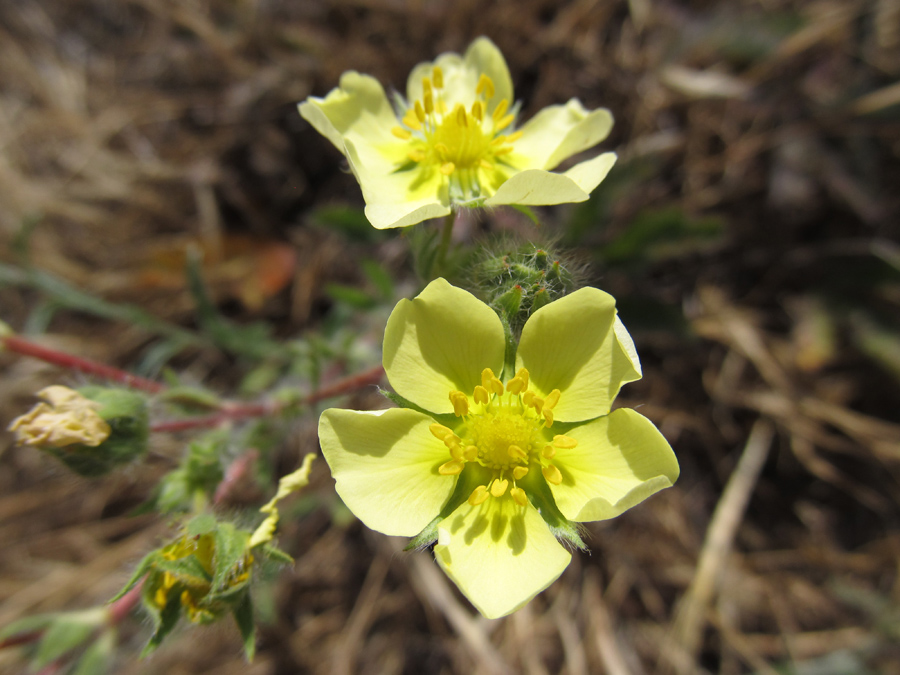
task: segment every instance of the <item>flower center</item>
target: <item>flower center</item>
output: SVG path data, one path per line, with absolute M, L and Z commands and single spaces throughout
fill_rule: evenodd
M 503 164 L 505 155 L 513 151 L 513 143 L 521 136 L 521 132 L 503 133 L 515 120 L 515 115 L 508 113 L 509 101 L 503 99 L 490 111 L 488 105 L 495 92 L 494 82 L 483 73 L 476 86 L 474 102 L 468 108 L 460 102 L 453 103 L 446 94 L 442 69 L 435 65 L 431 77 L 422 78 L 423 91 L 422 98 L 411 103 L 399 125 L 391 129 L 394 136 L 409 142 L 408 159 L 426 171 L 439 170 L 449 183 L 451 200 L 462 201 L 491 196 L 503 178 L 498 178 L 498 164 Z
M 528 494 L 516 483 L 526 477 L 531 469 L 539 467 L 545 480 L 558 486 L 562 481 L 562 474 L 551 461 L 555 457 L 557 449 L 577 447 L 577 440 L 563 435 L 554 435 L 552 441 L 547 441 L 546 432 L 553 424 L 553 410 L 560 398 L 560 391 L 556 388 L 543 400 L 528 388 L 529 374 L 523 367 L 505 386 L 494 374 L 489 367 L 482 372 L 482 384 L 475 387 L 471 397 L 456 389 L 448 394 L 456 415 L 464 420 L 464 425 L 458 429 L 459 435 L 449 428 L 437 423 L 431 425 L 430 432 L 447 446 L 451 459 L 439 468 L 440 474 L 449 476 L 461 474 L 467 462 L 474 462 L 489 470 L 490 478 L 485 484 L 477 486 L 467 500 L 475 507 L 491 497 L 500 498 L 508 494 L 520 507 L 528 504 Z

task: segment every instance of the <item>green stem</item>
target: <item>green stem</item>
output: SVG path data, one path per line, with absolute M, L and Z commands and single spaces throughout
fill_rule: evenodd
M 429 275 L 431 279 L 437 278 L 441 273 L 445 272 L 446 260 L 451 241 L 452 231 L 456 215 L 452 210 L 445 218 L 443 225 L 440 244 L 432 265 Z

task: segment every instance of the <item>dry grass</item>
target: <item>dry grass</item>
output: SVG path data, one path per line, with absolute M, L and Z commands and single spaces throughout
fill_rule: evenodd
M 725 235 L 712 247 L 670 252 L 639 269 L 604 266 L 598 283 L 621 299 L 637 294 L 684 311 L 691 338 L 663 330 L 636 332 L 646 378 L 625 390 L 622 405 L 639 406 L 668 436 L 683 466 L 679 484 L 614 521 L 589 526 L 590 555 L 577 554 L 561 580 L 515 616 L 492 623 L 479 618 L 425 553 L 403 554 L 399 542 L 332 519 L 325 506 L 287 525 L 281 539 L 298 564 L 261 593 L 270 606 L 255 664 L 244 665 L 236 631 L 225 627 L 180 631 L 149 661 L 134 660 L 147 627 L 126 629 L 120 673 L 610 673 L 771 673 L 791 662 L 821 673 L 848 661 L 846 672 L 900 673 L 897 637 L 900 543 L 900 386 L 886 364 L 898 343 L 869 330 L 867 306 L 897 315 L 898 282 L 868 281 L 883 261 L 897 266 L 900 134 L 896 80 L 900 70 L 900 2 L 675 3 L 532 0 L 446 3 L 394 0 L 307 2 L 199 0 L 25 0 L 0 4 L 0 262 L 21 263 L 17 246 L 27 228 L 31 263 L 99 297 L 139 305 L 162 319 L 190 326 L 192 304 L 177 270 L 186 240 L 203 246 L 216 298 L 237 321 L 267 320 L 285 337 L 316 326 L 329 302 L 322 289 L 329 281 L 353 279 L 362 250 L 308 222 L 313 205 L 362 202 L 337 153 L 297 116 L 295 102 L 330 89 L 344 70 L 359 68 L 400 89 L 410 66 L 487 33 L 506 54 L 526 115 L 572 96 L 616 114 L 612 146 L 633 166 L 648 166 L 618 193 L 605 226 L 584 234 L 583 250 L 595 251 L 628 229 L 644 208 L 674 204 L 690 217 L 714 214 L 726 222 Z M 127 518 L 179 451 L 179 439 L 159 438 L 147 463 L 96 482 L 75 479 L 43 456 L 14 447 L 5 433 L 0 441 L 0 625 L 25 614 L 102 603 L 116 591 L 134 563 L 166 533 L 166 524 L 149 517 Z M 49 308 L 33 287 L 0 283 L 0 316 L 14 328 L 37 327 L 44 342 L 129 368 L 152 339 L 139 327 Z M 34 390 L 69 377 L 37 363 L 0 354 L 0 428 L 28 405 Z M 238 365 L 212 349 L 182 352 L 176 366 L 191 378 L 224 388 L 235 381 Z M 252 256 L 267 246 L 288 259 L 290 289 L 246 291 L 265 265 Z M 313 417 L 297 421 L 283 451 L 285 469 L 316 444 Z M 311 487 L 326 505 L 332 502 L 332 483 L 320 464 Z M 387 265 L 403 265 L 393 240 L 374 250 Z M 15 651 L 0 652 L 0 671 L 23 668 Z M 549 228 L 572 214 L 548 210 Z

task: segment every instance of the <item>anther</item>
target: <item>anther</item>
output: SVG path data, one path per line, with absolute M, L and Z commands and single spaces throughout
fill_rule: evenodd
M 512 143 L 520 139 L 523 135 L 523 131 L 520 130 L 506 135 L 502 137 L 509 143 Z
M 510 495 L 517 504 L 521 506 L 526 506 L 528 502 L 527 496 L 525 492 L 522 488 L 515 487 L 510 490 Z
M 543 449 L 541 454 L 545 458 L 549 460 L 556 456 L 556 449 L 550 445 L 546 445 Z
M 529 373 L 527 369 L 523 367 L 518 370 L 515 375 L 516 378 L 522 379 L 524 383 L 526 389 L 528 386 L 530 377 Z
M 521 377 L 516 376 L 507 383 L 506 388 L 507 391 L 515 395 L 522 393 L 527 387 L 526 383 Z
M 460 445 L 461 440 L 456 434 L 451 433 L 442 439 L 444 443 L 447 447 L 451 449 Z
M 421 124 L 417 116 L 416 112 L 414 108 L 409 108 L 406 112 L 402 120 L 405 125 L 411 129 L 418 131 L 421 130 Z
M 522 395 L 522 400 L 523 404 L 527 407 L 531 405 L 533 400 L 535 396 L 534 392 L 530 390 L 526 390 Z
M 493 370 L 489 368 L 485 368 L 482 372 L 481 377 L 482 386 L 489 391 L 490 388 L 490 383 L 494 376 Z
M 509 104 L 508 99 L 502 99 L 498 104 L 492 114 L 493 119 L 496 121 L 500 119 L 506 114 Z
M 514 148 L 510 146 L 506 146 L 495 151 L 493 155 L 498 156 L 504 155 L 510 153 L 514 151 Z
M 542 473 L 545 479 L 550 483 L 554 485 L 559 485 L 562 481 L 562 474 L 556 466 L 551 464 L 542 469 Z
M 548 395 L 545 400 L 544 407 L 548 409 L 553 409 L 558 404 L 560 397 L 561 393 L 559 389 L 553 389 Z
M 483 112 L 482 105 L 480 101 L 475 101 L 472 105 L 471 109 L 471 113 L 474 118 L 479 122 L 481 122 L 483 118 Z
M 433 95 L 429 88 L 429 90 L 425 92 L 423 99 L 424 99 L 424 107 L 425 113 L 429 115 L 434 112 L 434 106 Z
M 548 429 L 552 426 L 554 419 L 552 410 L 546 407 L 546 404 L 542 411 L 543 416 L 545 419 L 545 425 Z
M 504 495 L 509 485 L 509 481 L 505 479 L 495 479 L 491 485 L 490 489 L 490 493 L 493 497 L 498 498 Z
M 434 150 L 444 159 L 450 152 L 449 147 L 443 143 L 439 142 L 434 144 Z
M 448 162 L 441 165 L 440 170 L 441 173 L 446 176 L 450 176 L 454 171 L 456 167 L 454 163 Z
M 482 158 L 479 162 L 480 167 L 486 170 L 490 171 L 494 169 L 494 165 Z
M 456 114 L 457 124 L 461 127 L 467 127 L 468 125 L 467 116 L 465 108 L 461 104 L 457 104 L 456 109 Z
M 422 161 L 426 158 L 425 152 L 421 149 L 416 149 L 409 152 L 407 156 L 412 161 L 417 163 Z
M 569 437 L 565 435 L 555 435 L 553 439 L 553 444 L 556 448 L 565 449 L 571 449 L 577 447 L 578 442 L 575 438 Z
M 426 118 L 424 109 L 423 111 L 421 102 L 417 100 L 414 105 L 415 114 L 418 119 L 419 123 L 424 123 Z
M 489 401 L 489 393 L 487 389 L 483 386 L 477 385 L 474 389 L 473 397 L 476 403 L 487 404 Z
M 438 66 L 434 66 L 432 70 L 432 76 L 434 87 L 437 89 L 443 89 L 443 74 L 442 69 Z
M 543 399 L 536 395 L 534 395 L 531 400 L 531 404 L 534 408 L 539 415 L 542 409 L 543 409 L 544 401 Z
M 466 460 L 471 462 L 476 460 L 478 455 L 478 449 L 475 445 L 471 445 L 466 447 L 463 453 L 463 456 Z
M 484 94 L 486 99 L 489 99 L 493 97 L 495 92 L 494 84 L 490 77 L 482 73 L 476 87 L 476 94 Z
M 427 95 L 432 93 L 432 85 L 431 80 L 427 77 L 422 78 L 423 93 Z
M 511 114 L 508 114 L 497 121 L 494 130 L 495 132 L 499 132 L 509 126 L 514 120 L 515 116 Z
M 443 441 L 447 437 L 454 435 L 452 430 L 445 426 L 437 423 L 433 423 L 428 427 L 433 436 Z
M 466 463 L 457 459 L 453 459 L 440 466 L 438 470 L 440 475 L 457 475 L 461 473 Z
M 513 469 L 513 476 L 515 480 L 520 480 L 528 474 L 529 470 L 528 466 L 518 466 Z
M 472 506 L 478 506 L 487 500 L 490 495 L 486 486 L 484 485 L 480 485 L 473 490 L 467 501 Z
M 508 454 L 511 458 L 516 459 L 527 459 L 528 455 L 523 449 L 516 445 L 513 444 L 508 447 Z
M 463 392 L 456 390 L 450 392 L 449 398 L 453 406 L 455 415 L 458 417 L 462 417 L 468 414 L 468 401 L 466 396 Z
M 412 135 L 410 131 L 399 126 L 395 126 L 391 129 L 391 133 L 396 137 L 402 140 L 408 140 Z

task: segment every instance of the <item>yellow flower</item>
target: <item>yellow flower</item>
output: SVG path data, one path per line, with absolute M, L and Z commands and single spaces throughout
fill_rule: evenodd
M 505 354 L 505 333 L 496 312 L 467 292 L 437 278 L 414 301 L 402 300 L 392 312 L 385 331 L 383 362 L 388 379 L 397 394 L 426 412 L 405 408 L 369 412 L 329 409 L 320 416 L 320 443 L 343 501 L 368 526 L 389 535 L 414 536 L 439 518 L 435 555 L 439 564 L 483 615 L 492 619 L 515 611 L 554 581 L 570 562 L 570 555 L 554 535 L 573 530 L 571 523 L 609 519 L 675 482 L 680 470 L 670 446 L 649 420 L 630 409 L 609 410 L 622 384 L 641 378 L 640 364 L 631 339 L 616 315 L 614 299 L 598 289 L 582 288 L 535 311 L 523 328 L 514 363 L 501 380 Z
M 103 406 L 64 386 L 55 385 L 44 388 L 37 395 L 46 402 L 37 404 L 30 412 L 15 419 L 9 426 L 9 430 L 16 432 L 17 444 L 61 448 L 76 444 L 97 447 L 110 436 L 111 428 L 97 412 Z
M 578 164 L 563 173 L 550 172 L 564 160 L 601 142 L 613 126 L 611 113 L 603 109 L 588 112 L 577 99 L 544 109 L 516 131 L 517 112 L 510 75 L 502 54 L 488 38 L 475 39 L 463 56 L 451 53 L 442 54 L 432 63 L 418 64 L 409 75 L 406 99 L 396 95 L 396 111 L 392 108 L 381 85 L 373 78 L 350 70 L 342 75 L 339 86 L 323 98 L 311 97 L 299 105 L 300 114 L 344 154 L 363 191 L 368 219 L 378 229 L 409 226 L 424 220 L 447 215 L 454 206 L 543 205 L 585 201 L 615 163 L 615 153 L 606 153 Z

